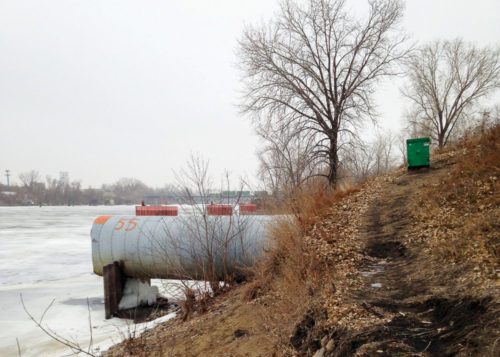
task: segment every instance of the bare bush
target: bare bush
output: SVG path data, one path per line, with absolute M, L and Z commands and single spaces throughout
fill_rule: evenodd
M 176 173 L 179 194 L 180 214 L 176 217 L 164 217 L 162 227 L 163 231 L 156 236 L 152 232 L 149 237 L 152 251 L 148 252 L 156 262 L 161 262 L 160 275 L 167 278 L 180 279 L 174 282 L 168 282 L 169 287 L 178 289 L 183 298 L 189 298 L 194 294 L 202 304 L 206 304 L 209 295 L 217 295 L 232 282 L 240 278 L 260 248 L 256 241 L 264 232 L 257 218 L 234 214 L 240 201 L 243 185 L 231 196 L 229 173 L 224 177 L 221 189 L 226 189 L 225 193 L 215 193 L 214 182 L 209 173 L 208 162 L 198 156 L 191 156 L 185 168 Z M 224 204 L 232 209 L 233 214 L 219 215 L 210 215 L 208 211 L 214 205 Z M 190 317 L 187 312 L 185 318 Z

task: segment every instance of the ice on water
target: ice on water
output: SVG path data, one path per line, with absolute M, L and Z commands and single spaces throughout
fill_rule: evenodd
M 90 339 L 88 316 L 89 308 L 91 313 L 94 346 L 103 350 L 122 339 L 127 328 L 128 321 L 119 319 L 104 320 L 104 310 L 102 278 L 92 274 L 90 230 L 94 219 L 101 215 L 134 215 L 135 211 L 133 206 L 103 206 L 85 207 L 0 207 L 0 356 L 18 356 L 16 337 L 21 349 L 22 356 L 59 356 L 68 354 L 68 348 L 55 342 L 38 329 L 23 310 L 20 298 L 22 294 L 26 308 L 38 320 L 53 299 L 54 304 L 44 317 L 44 324 L 56 333 L 65 338 L 76 341 L 83 347 L 87 347 Z M 150 324 L 134 328 L 144 328 Z

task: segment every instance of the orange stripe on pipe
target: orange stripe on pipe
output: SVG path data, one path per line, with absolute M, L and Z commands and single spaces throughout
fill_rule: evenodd
M 101 216 L 99 217 L 94 220 L 94 224 L 103 224 L 113 216 Z

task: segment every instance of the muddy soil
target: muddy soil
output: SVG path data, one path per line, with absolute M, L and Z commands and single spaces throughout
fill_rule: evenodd
M 493 308 L 492 296 L 477 296 L 458 293 L 453 283 L 460 274 L 451 267 L 437 265 L 422 251 L 407 248 L 406 240 L 412 222 L 409 210 L 411 199 L 423 186 L 438 182 L 439 177 L 445 173 L 446 166 L 432 169 L 424 169 L 407 173 L 385 188 L 378 198 L 373 201 L 366 216 L 364 227 L 364 238 L 366 242 L 366 254 L 371 257 L 364 267 L 365 288 L 355 297 L 364 308 L 382 319 L 385 323 L 363 331 L 335 331 L 331 336 L 336 342 L 336 348 L 329 356 L 472 356 L 495 355 L 494 351 L 482 344 L 482 337 L 488 336 L 492 321 L 498 321 L 498 316 L 492 320 L 491 311 L 498 311 L 498 306 Z

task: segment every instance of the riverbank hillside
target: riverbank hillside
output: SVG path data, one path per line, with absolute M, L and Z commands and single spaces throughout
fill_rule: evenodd
M 499 196 L 500 162 L 500 126 L 491 130 L 473 135 L 444 150 L 431 153 L 431 167 L 408 171 L 405 166 L 382 176 L 372 177 L 362 185 L 342 192 L 329 192 L 312 187 L 296 195 L 290 204 L 296 219 L 276 221 L 270 229 L 273 247 L 248 275 L 247 280 L 210 299 L 201 299 L 183 306 L 189 311 L 134 338 L 129 338 L 107 351 L 106 356 L 468 356 L 500 356 L 500 235 L 500 200 Z

